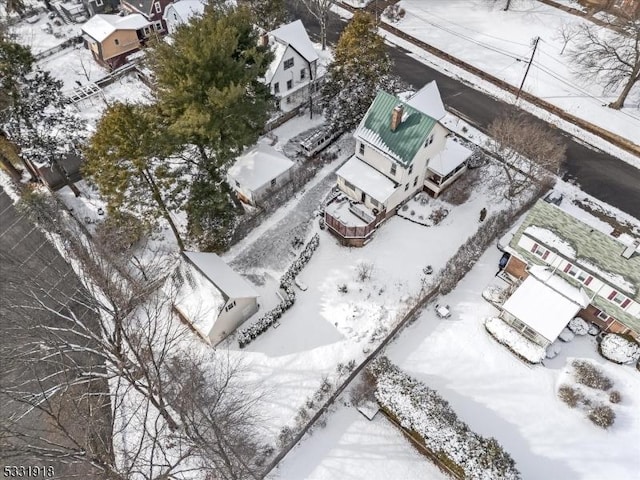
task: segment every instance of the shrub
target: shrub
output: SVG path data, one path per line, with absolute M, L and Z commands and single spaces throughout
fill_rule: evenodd
M 338 286 L 338 291 L 341 293 L 346 294 L 348 292 L 348 288 L 346 284 L 342 284 Z
M 574 367 L 576 381 L 588 387 L 605 391 L 610 389 L 613 385 L 612 380 L 605 376 L 603 372 L 592 364 L 585 361 L 576 360 L 572 362 L 573 369 Z
M 562 385 L 558 390 L 558 397 L 571 408 L 575 408 L 579 404 L 584 402 L 585 398 L 583 394 L 578 390 L 568 385 Z
M 617 363 L 623 364 L 635 362 L 640 358 L 640 345 L 632 339 L 628 339 L 618 334 L 607 334 L 605 336 L 600 344 L 599 349 L 600 353 L 607 359 Z
M 357 278 L 360 282 L 364 282 L 370 279 L 372 275 L 374 267 L 373 263 L 369 262 L 362 262 L 358 264 L 356 271 L 357 273 Z
M 621 402 L 622 398 L 620 392 L 616 391 L 612 391 L 609 396 L 609 401 L 614 404 L 617 404 Z
M 611 407 L 603 405 L 599 405 L 590 410 L 588 417 L 594 424 L 605 429 L 612 426 L 615 420 L 615 413 Z
M 569 322 L 568 327 L 570 331 L 577 335 L 586 335 L 589 330 L 589 325 L 586 321 L 579 317 L 575 317 Z

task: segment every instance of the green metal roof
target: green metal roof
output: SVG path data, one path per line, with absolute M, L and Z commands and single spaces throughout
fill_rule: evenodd
M 410 165 L 419 149 L 424 145 L 425 140 L 435 125 L 437 121 L 390 94 L 380 90 L 358 128 L 355 135 L 376 148 L 389 155 L 406 167 Z M 403 105 L 403 120 L 396 130 L 392 131 L 390 127 L 392 110 L 398 105 Z
M 532 225 L 549 230 L 568 243 L 575 251 L 575 258 L 568 258 L 552 246 L 537 238 L 535 240 L 547 248 L 570 261 L 597 278 L 619 290 L 640 303 L 640 254 L 636 252 L 628 259 L 621 256 L 626 246 L 609 235 L 595 229 L 561 209 L 540 199 L 532 208 L 510 242 L 510 247 L 530 263 L 542 264 L 540 258 L 517 245 L 526 228 Z M 592 303 L 636 331 L 640 333 L 640 319 L 634 317 L 611 302 L 596 295 Z M 632 290 L 616 285 L 607 279 L 601 272 L 617 275 L 632 285 Z M 576 286 L 583 287 L 590 292 L 590 297 L 594 293 L 589 287 L 577 282 L 574 278 L 561 271 L 556 271 L 565 279 Z M 528 232 L 527 236 L 535 237 Z

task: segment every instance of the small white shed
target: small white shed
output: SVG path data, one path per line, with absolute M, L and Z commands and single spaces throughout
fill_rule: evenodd
M 233 270 L 217 254 L 200 252 L 183 252 L 184 257 L 174 301 L 175 310 L 204 337 L 208 337 L 212 345 L 218 344 L 258 310 L 257 293 L 250 283 Z
M 232 167 L 227 171 L 227 179 L 229 184 L 241 201 L 253 205 L 257 205 L 272 191 L 279 188 L 291 179 L 292 169 L 294 163 L 283 154 L 269 145 L 259 142 L 256 146 L 238 158 Z

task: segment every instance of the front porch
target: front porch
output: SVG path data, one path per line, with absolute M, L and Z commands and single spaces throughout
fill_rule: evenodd
M 324 221 L 329 230 L 340 240 L 341 244 L 347 246 L 362 247 L 371 240 L 373 234 L 377 227 L 386 218 L 386 211 L 375 213 L 363 204 L 355 201 L 341 193 L 334 198 L 326 205 L 324 213 Z
M 424 184 L 425 189 L 432 195 L 436 197 L 447 187 L 466 171 L 467 167 L 467 159 L 471 156 L 473 152 L 457 142 L 455 138 L 449 136 L 442 151 L 429 161 L 426 172 Z

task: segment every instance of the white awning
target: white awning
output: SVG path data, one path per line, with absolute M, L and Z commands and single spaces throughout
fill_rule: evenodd
M 384 204 L 398 187 L 393 181 L 369 165 L 354 156 L 336 172 L 337 175 L 377 201 Z

